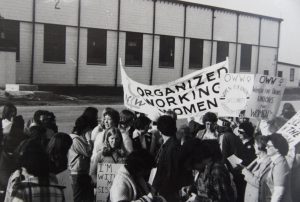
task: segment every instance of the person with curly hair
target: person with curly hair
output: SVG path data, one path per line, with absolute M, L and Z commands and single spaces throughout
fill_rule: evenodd
M 98 163 L 114 163 L 112 164 L 124 163 L 126 155 L 127 155 L 126 151 L 124 150 L 122 137 L 121 133 L 119 129 L 115 127 L 112 127 L 107 130 L 106 129 L 105 135 L 106 139 L 105 144 L 102 151 L 96 154 L 95 158 L 91 163 L 90 170 L 90 174 L 94 183 L 95 185 L 97 181 L 97 167 Z

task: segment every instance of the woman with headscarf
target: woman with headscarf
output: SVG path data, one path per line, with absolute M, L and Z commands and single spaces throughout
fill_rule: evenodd
M 102 151 L 97 154 L 95 158 L 91 163 L 90 170 L 90 174 L 94 183 L 95 185 L 97 181 L 97 167 L 98 163 L 111 163 L 113 164 L 124 163 L 126 155 L 126 151 L 123 149 L 123 145 L 122 136 L 118 128 L 114 127 L 112 127 L 105 131 L 106 135 L 105 133 L 106 138 L 105 145 Z

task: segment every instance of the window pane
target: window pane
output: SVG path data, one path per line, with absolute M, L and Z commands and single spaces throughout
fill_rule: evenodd
M 174 59 L 175 41 L 175 37 L 169 36 L 160 36 L 160 47 L 159 62 L 159 66 L 162 67 L 174 67 Z
M 203 58 L 203 40 L 197 39 L 190 39 L 190 50 L 189 67 L 192 68 L 202 68 Z
M 225 58 L 228 57 L 229 53 L 229 43 L 227 42 L 217 42 L 217 59 L 216 61 L 217 63 L 222 62 L 227 59 Z
M 252 47 L 251 45 L 243 44 L 241 46 L 241 53 L 240 70 L 242 71 L 246 71 L 250 72 L 251 68 L 251 59 L 252 51 Z
M 290 81 L 294 81 L 294 78 L 295 70 L 296 69 L 292 68 L 290 70 Z
M 126 32 L 126 50 L 125 61 L 125 65 L 142 66 L 142 62 L 143 44 L 143 34 L 139 33 Z
M 88 29 L 88 39 L 87 58 L 87 63 L 90 64 L 106 64 L 106 58 L 107 38 L 107 32 L 106 30 L 98 29 Z
M 269 75 L 269 70 L 264 70 L 264 74 L 263 72 L 264 75 Z
M 65 52 L 66 32 L 66 27 L 61 25 L 53 25 L 45 24 L 44 27 L 44 61 L 47 62 L 65 62 Z
M 16 60 L 19 61 L 19 43 L 20 27 L 19 22 L 15 21 L 7 20 L 0 20 L 0 49 L 6 51 L 16 51 Z
M 278 71 L 278 77 L 281 77 L 282 79 L 282 74 L 283 72 L 282 71 Z

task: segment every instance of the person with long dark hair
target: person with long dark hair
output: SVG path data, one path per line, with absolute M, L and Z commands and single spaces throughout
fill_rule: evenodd
M 86 134 L 90 129 L 88 121 L 86 120 L 84 116 L 80 116 L 76 121 L 73 131 L 70 135 L 73 141 L 72 145 L 69 151 L 68 158 L 69 166 L 71 173 L 73 184 L 74 202 L 90 201 L 94 200 L 93 199 L 93 188 L 91 178 L 89 175 L 90 162 L 90 158 L 92 153 L 92 145 L 90 145 L 86 139 Z
M 8 134 L 10 132 L 12 125 L 13 120 L 17 115 L 17 109 L 15 105 L 11 103 L 6 103 L 3 108 L 2 115 L 2 120 L 1 118 L 2 124 L 2 130 L 3 134 Z
M 22 201 L 54 201 L 61 202 L 65 201 L 64 195 L 63 191 L 64 187 L 57 184 L 57 180 L 55 175 L 51 174 L 49 168 L 49 159 L 47 154 L 45 150 L 41 144 L 34 140 L 30 139 L 24 141 L 20 146 L 18 152 L 18 162 L 19 168 L 11 176 L 8 183 L 7 191 L 6 195 L 5 202 Z

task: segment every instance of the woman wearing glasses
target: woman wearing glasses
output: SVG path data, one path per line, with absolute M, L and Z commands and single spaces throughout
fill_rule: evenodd
M 259 135 L 255 137 L 255 142 L 254 146 L 257 157 L 250 165 L 246 167 L 242 170 L 242 174 L 244 175 L 244 178 L 247 183 L 245 193 L 245 197 L 244 201 L 246 202 L 250 202 L 267 201 L 262 197 L 266 195 L 271 195 L 266 193 L 268 190 L 266 183 L 266 180 L 267 174 L 270 168 L 271 161 L 272 160 L 268 157 L 266 148 L 267 144 L 267 138 L 261 135 Z
M 277 133 L 273 133 L 272 135 L 267 136 L 267 154 L 270 158 L 272 163 L 271 164 L 267 179 L 267 184 L 271 192 L 271 202 L 280 202 L 278 201 L 291 202 L 290 183 L 290 169 L 286 160 L 285 157 L 287 155 L 289 148 L 287 141 L 282 135 Z

